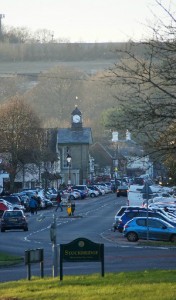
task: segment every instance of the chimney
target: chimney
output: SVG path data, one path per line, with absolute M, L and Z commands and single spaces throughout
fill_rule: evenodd
M 131 134 L 127 129 L 126 132 L 126 140 L 131 140 Z
M 112 142 L 117 142 L 118 140 L 118 132 L 112 132 Z

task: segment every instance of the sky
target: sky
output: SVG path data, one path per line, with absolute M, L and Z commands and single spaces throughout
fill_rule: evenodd
M 154 23 L 156 18 L 153 13 L 159 16 L 163 14 L 154 0 L 0 0 L 0 14 L 6 15 L 1 21 L 2 26 L 25 27 L 34 32 L 40 29 L 46 29 L 53 32 L 54 39 L 66 39 L 72 42 L 122 42 L 130 40 L 138 41 L 149 37 L 150 31 L 149 33 L 148 25 Z M 174 0 L 161 0 L 168 4 Z

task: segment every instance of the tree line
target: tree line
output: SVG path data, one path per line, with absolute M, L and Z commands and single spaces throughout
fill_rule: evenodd
M 0 61 L 14 61 L 42 61 L 44 60 L 57 61 L 57 60 L 62 61 L 99 60 L 116 59 L 118 54 L 116 50 L 119 49 L 124 49 L 127 43 L 120 42 L 118 43 L 71 43 L 67 40 L 54 39 L 52 32 L 46 29 L 37 30 L 37 31 L 33 33 L 27 28 L 3 27 L 1 36 L 0 37 Z M 143 50 L 140 44 L 136 43 L 136 51 L 142 55 Z

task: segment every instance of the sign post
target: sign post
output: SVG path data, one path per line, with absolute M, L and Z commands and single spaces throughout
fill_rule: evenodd
M 63 278 L 63 262 L 96 262 L 100 261 L 101 263 L 101 273 L 103 277 L 104 275 L 104 244 L 101 244 L 95 243 L 85 238 L 78 238 L 67 244 L 60 244 L 60 280 L 64 279 Z
M 53 277 L 57 277 L 58 273 L 58 250 L 56 238 L 56 217 L 54 213 L 53 218 L 53 222 L 50 227 L 50 238 L 52 243 L 52 247 L 53 263 Z
M 148 222 L 149 208 L 148 206 L 150 193 L 150 187 L 148 181 L 146 181 L 144 185 L 143 191 L 144 195 L 143 193 L 143 198 L 145 198 L 147 202 L 147 241 L 149 238 L 149 229 Z
M 40 263 L 41 277 L 42 279 L 44 276 L 44 250 L 39 248 L 38 249 L 34 249 L 28 250 L 25 251 L 25 263 L 27 266 L 27 277 L 29 281 L 31 278 L 31 263 Z

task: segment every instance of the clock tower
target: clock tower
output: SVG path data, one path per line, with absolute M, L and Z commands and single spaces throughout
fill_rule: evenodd
M 77 109 L 77 105 L 71 114 L 71 121 L 72 129 L 82 129 L 82 114 L 78 108 Z
M 62 128 L 58 129 L 57 144 L 58 142 L 58 150 L 60 153 L 61 177 L 63 178 L 63 182 L 70 183 L 74 185 L 79 184 L 85 184 L 90 175 L 89 172 L 90 168 L 89 161 L 90 161 L 89 146 L 93 143 L 92 136 L 91 128 L 83 126 L 82 118 L 82 114 L 77 105 L 70 115 L 71 117 L 71 126 L 68 128 Z

